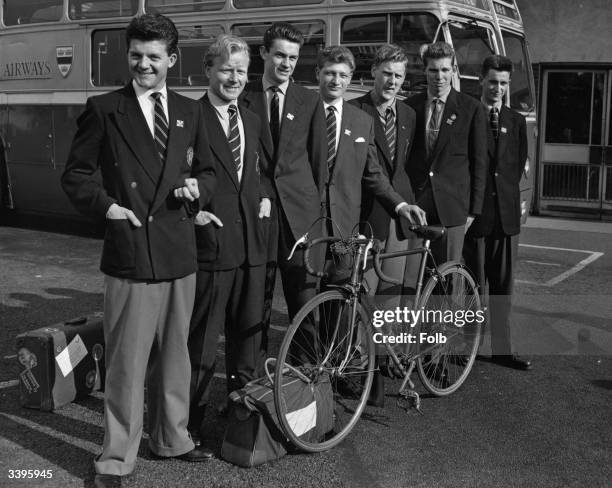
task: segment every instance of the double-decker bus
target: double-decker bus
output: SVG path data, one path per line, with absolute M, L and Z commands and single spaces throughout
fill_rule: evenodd
M 405 47 L 410 59 L 403 93 L 406 97 L 427 88 L 418 52 L 423 44 L 443 40 L 453 45 L 457 54 L 458 73 L 453 82 L 456 89 L 480 97 L 478 76 L 482 59 L 493 53 L 505 54 L 513 60 L 514 72 L 507 103 L 525 115 L 528 123 L 529 159 L 533 162 L 535 117 L 533 81 L 520 14 L 513 0 L 4 0 L 0 5 L 0 209 L 5 212 L 76 217 L 76 212 L 60 189 L 60 178 L 76 127 L 76 121 L 88 97 L 115 89 L 129 81 L 124 30 L 131 17 L 147 12 L 167 14 L 176 23 L 180 36 L 178 62 L 169 72 L 167 85 L 192 98 L 200 98 L 207 87 L 202 55 L 219 33 L 232 33 L 246 39 L 252 50 L 250 77 L 261 76 L 264 65 L 258 54 L 264 31 L 274 21 L 289 21 L 300 29 L 306 40 L 294 73 L 294 81 L 315 88 L 315 68 L 317 51 L 325 45 L 342 44 L 351 49 L 358 61 L 350 92 L 355 95 L 371 88 L 370 65 L 376 49 L 389 41 Z M 522 197 L 525 214 L 531 199 L 531 172 L 525 171 Z

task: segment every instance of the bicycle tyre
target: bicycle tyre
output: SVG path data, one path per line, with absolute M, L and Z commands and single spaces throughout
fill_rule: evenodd
M 375 348 L 368 325 L 368 318 L 362 305 L 340 290 L 330 290 L 319 294 L 306 303 L 295 316 L 282 341 L 275 369 L 274 390 L 275 407 L 279 423 L 286 436 L 295 447 L 307 452 L 318 452 L 325 451 L 339 444 L 351 431 L 364 409 L 371 388 L 374 371 Z M 333 427 L 322 439 L 307 439 L 295 433 L 288 420 L 287 402 L 282 386 L 293 373 L 284 364 L 290 364 L 315 383 L 321 375 L 328 375 L 333 395 Z M 356 325 L 349 337 L 350 324 L 347 320 L 352 314 L 352 303 L 356 303 L 355 319 Z M 316 324 L 316 333 L 314 338 L 312 324 Z
M 474 279 L 468 269 L 460 263 L 448 262 L 438 268 L 438 274 L 430 277 L 426 283 L 418 309 L 425 313 L 438 310 L 443 312 L 440 320 L 421 320 L 417 329 L 417 341 L 418 347 L 417 370 L 422 383 L 429 392 L 437 396 L 446 396 L 456 391 L 466 380 L 474 363 L 480 343 L 481 330 L 484 319 L 479 293 Z M 457 311 L 474 312 L 474 320 L 468 324 L 456 325 Z M 446 338 L 446 343 L 423 344 L 421 333 L 425 333 L 427 337 L 442 338 L 433 334 L 439 333 Z M 443 315 L 449 311 L 453 312 L 453 323 L 447 323 Z M 476 314 L 477 310 L 483 315 Z M 437 319 L 438 315 L 432 315 Z

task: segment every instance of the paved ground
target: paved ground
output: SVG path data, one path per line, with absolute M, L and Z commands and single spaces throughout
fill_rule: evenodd
M 317 455 L 290 455 L 274 463 L 249 470 L 235 467 L 217 458 L 206 465 L 192 465 L 173 461 L 161 462 L 150 459 L 143 440 L 135 473 L 126 479 L 125 486 L 142 487 L 350 487 L 562 487 L 610 486 L 612 473 L 612 269 L 612 224 L 530 218 L 522 233 L 513 337 L 521 352 L 528 353 L 534 358 L 535 370 L 526 373 L 507 370 L 484 360 L 477 361 L 470 377 L 460 390 L 448 398 L 423 397 L 423 415 L 396 408 L 393 392 L 400 384 L 387 381 L 386 409 L 368 408 L 351 436 L 335 450 Z M 19 333 L 102 308 L 102 279 L 97 269 L 101 240 L 0 226 L 0 486 L 91 487 L 92 461 L 102 440 L 102 398 L 100 393 L 49 414 L 19 407 L 19 388 L 13 385 L 21 369 L 15 358 L 15 336 Z M 225 421 L 211 411 L 208 433 L 211 447 L 219 454 Z M 9 480 L 10 469 L 52 470 L 52 479 Z M 276 343 L 286 325 L 284 304 L 277 289 L 273 320 Z M 214 398 L 217 403 L 223 399 L 223 382 L 218 380 Z

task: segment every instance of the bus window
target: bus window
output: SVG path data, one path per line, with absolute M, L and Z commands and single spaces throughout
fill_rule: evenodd
M 304 36 L 304 44 L 300 51 L 300 56 L 297 65 L 293 74 L 293 78 L 296 83 L 311 84 L 316 84 L 315 71 L 317 55 L 319 50 L 324 44 L 324 37 L 325 27 L 323 22 L 317 20 L 307 21 L 293 21 L 289 20 L 293 26 L 301 31 Z M 263 75 L 263 61 L 258 53 L 263 40 L 263 35 L 266 29 L 270 27 L 271 23 L 258 23 L 256 24 L 237 24 L 232 27 L 232 33 L 237 36 L 242 37 L 250 47 L 251 51 L 251 62 L 249 68 L 249 78 L 254 79 Z
M 219 10 L 223 8 L 225 1 L 223 0 L 145 0 L 145 11 L 149 13 L 161 13 L 163 14 L 185 12 L 195 12 Z
M 91 71 L 92 75 L 91 79 L 94 86 L 118 86 L 126 84 L 131 78 L 129 72 L 126 54 L 125 29 L 106 29 L 94 31 L 92 35 L 92 49 L 91 58 L 92 62 Z
M 323 0 L 233 0 L 234 6 L 239 9 L 248 8 L 270 7 L 285 6 L 295 6 L 297 7 L 308 4 L 315 4 L 322 3 Z
M 516 110 L 523 112 L 527 112 L 533 110 L 534 106 L 534 100 L 531 83 L 530 84 L 531 75 L 526 46 L 524 38 L 512 33 L 506 31 L 502 31 L 502 37 L 505 45 L 506 55 L 513 61 L 513 70 L 510 89 L 510 106 Z
M 495 53 L 495 47 L 493 31 L 473 21 L 469 22 L 465 22 L 449 21 L 449 28 L 454 48 L 456 53 L 457 61 L 461 83 L 461 91 L 480 99 L 481 95 L 481 91 L 479 79 L 482 62 L 488 56 Z
M 137 13 L 138 5 L 138 0 L 98 0 L 94 1 L 88 0 L 69 0 L 69 17 L 74 20 L 90 18 L 118 17 L 121 16 L 132 16 Z
M 204 65 L 204 56 L 208 48 L 219 34 L 223 33 L 221 26 L 194 26 L 192 27 L 183 27 L 179 28 L 179 42 L 178 46 L 179 54 L 177 62 L 168 72 L 168 86 L 208 86 L 208 80 L 205 74 Z
M 4 0 L 3 19 L 6 26 L 45 22 L 60 21 L 63 11 L 63 0 L 30 0 L 26 2 L 22 0 Z
M 393 42 L 404 48 L 409 59 L 406 80 L 401 94 L 405 96 L 411 96 L 426 89 L 426 82 L 419 52 L 421 45 L 434 42 L 439 23 L 438 19 L 434 15 L 421 13 L 399 13 L 397 14 L 347 17 L 343 20 L 341 34 L 341 43 L 350 48 L 355 57 L 357 66 L 353 78 L 353 82 L 366 86 L 372 86 L 371 67 L 377 49 L 386 42 Z

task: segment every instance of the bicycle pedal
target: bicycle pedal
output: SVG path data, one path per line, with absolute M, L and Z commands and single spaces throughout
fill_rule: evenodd
M 399 392 L 400 397 L 396 403 L 407 412 L 414 408 L 418 413 L 423 414 L 420 407 L 420 398 L 419 394 L 415 391 L 410 389 L 406 389 Z M 406 405 L 402 405 L 403 402 Z

